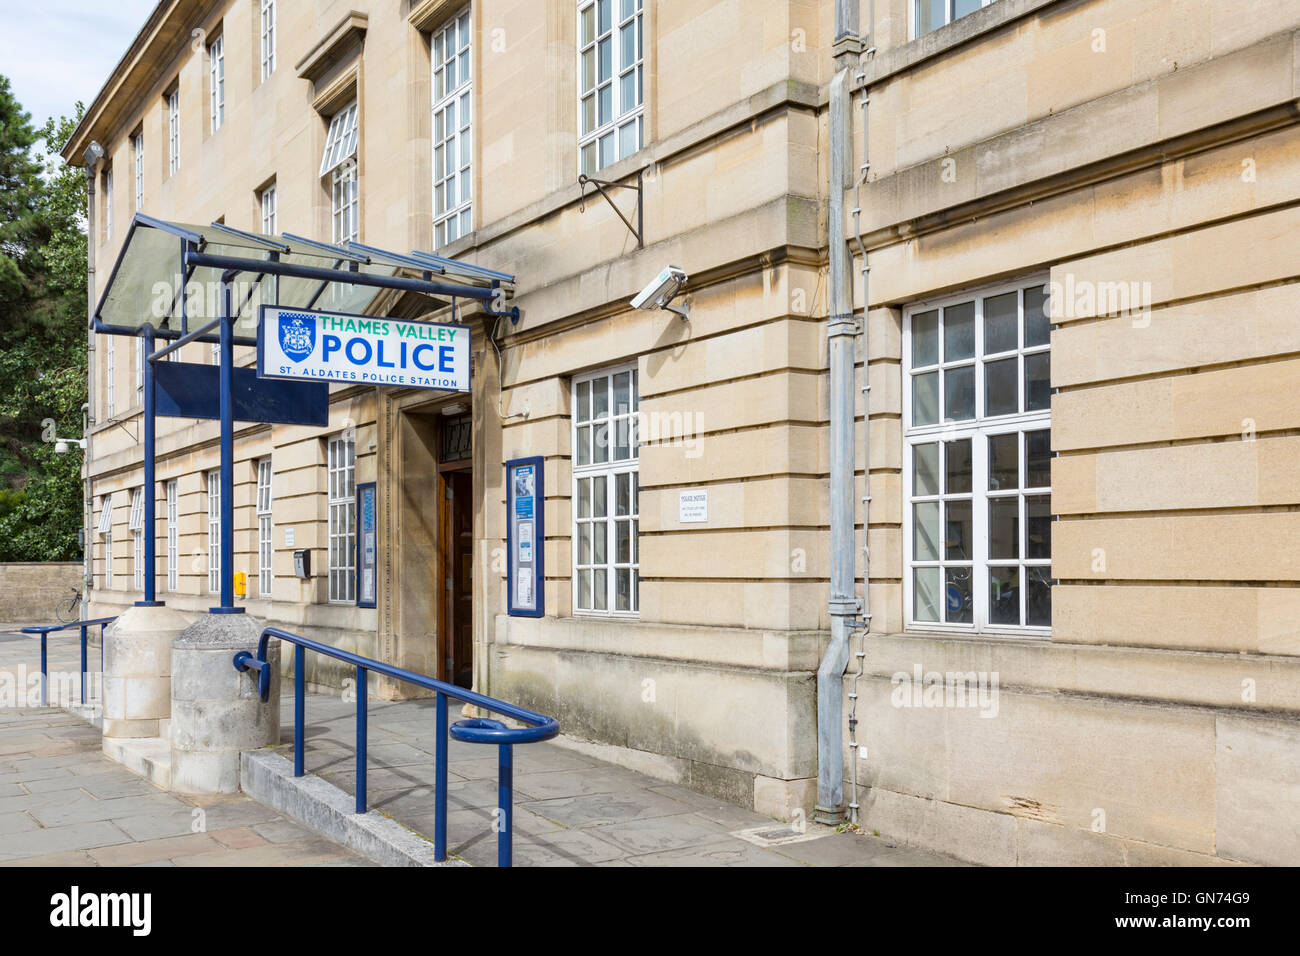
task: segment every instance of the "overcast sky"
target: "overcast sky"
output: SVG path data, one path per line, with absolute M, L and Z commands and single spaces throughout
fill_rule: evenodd
M 4 26 L 0 31 L 0 73 L 9 78 L 12 90 L 38 129 L 49 116 L 70 115 L 77 99 L 88 106 L 147 18 L 158 0 L 0 0 Z

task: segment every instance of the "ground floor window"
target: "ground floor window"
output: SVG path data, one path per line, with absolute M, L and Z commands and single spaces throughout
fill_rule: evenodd
M 143 507 L 143 489 L 135 489 L 132 493 L 129 527 L 132 535 L 132 554 L 133 588 L 137 590 L 143 590 L 144 564 L 143 552 L 144 536 Z
M 271 460 L 267 458 L 257 462 L 257 487 L 256 504 L 258 527 L 258 550 L 259 594 L 263 597 L 270 597 L 272 588 L 272 520 L 271 516 L 272 494 L 272 483 Z
M 327 452 L 328 495 L 329 583 L 329 601 L 339 603 L 351 603 L 355 601 L 355 443 L 349 438 L 341 436 L 329 440 Z
M 208 529 L 208 593 L 218 593 L 220 589 L 221 574 L 220 557 L 220 472 L 212 471 L 206 474 Z
M 635 422 L 639 403 L 637 370 L 635 366 L 576 376 L 573 385 L 573 510 L 574 610 L 581 613 L 635 615 L 639 610 L 639 439 Z
M 104 561 L 103 582 L 105 589 L 113 588 L 113 553 L 112 530 L 112 493 L 103 496 L 100 519 L 97 529 L 104 541 Z
M 1051 468 L 1049 350 L 1050 330 L 1043 282 L 1023 282 L 908 309 L 904 319 L 905 393 L 905 485 L 908 504 L 904 542 L 908 571 L 904 586 L 908 624 L 929 628 L 1022 632 L 1045 631 L 1051 625 Z
M 166 482 L 165 488 L 166 504 L 167 554 L 167 587 L 169 591 L 178 591 L 178 549 L 179 535 L 178 512 L 178 496 L 177 481 L 173 479 Z

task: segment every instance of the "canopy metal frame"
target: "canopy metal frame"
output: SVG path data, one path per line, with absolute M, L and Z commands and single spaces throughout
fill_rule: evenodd
M 220 604 L 211 613 L 242 613 L 245 609 L 234 604 L 233 518 L 234 346 L 257 346 L 256 337 L 236 335 L 235 324 L 267 277 L 275 278 L 275 304 L 311 310 L 331 285 L 422 294 L 438 300 L 450 299 L 454 314 L 456 298 L 482 301 L 487 315 L 518 320 L 520 310 L 494 311 L 491 306 L 500 300 L 503 283 L 514 283 L 512 275 L 417 251 L 403 255 L 356 243 L 334 245 L 287 233 L 276 237 L 247 232 L 217 222 L 206 228 L 173 223 L 136 212 L 91 322 L 96 333 L 144 338 L 143 400 L 144 536 L 144 595 L 136 606 L 163 606 L 156 598 L 155 474 L 156 452 L 156 395 L 154 365 L 192 341 L 218 344 L 219 361 L 220 483 Z M 183 278 L 164 315 L 148 317 L 149 303 L 140 303 L 137 327 L 103 320 L 127 265 L 140 230 L 156 230 L 176 239 L 176 268 L 147 258 L 144 266 L 156 265 L 155 274 Z M 218 312 L 191 330 L 186 295 L 197 268 L 219 272 Z M 314 292 L 301 304 L 279 302 L 279 278 L 315 280 Z M 235 308 L 233 282 L 240 275 L 253 276 L 249 295 Z M 288 261 L 305 255 L 329 265 Z M 212 250 L 234 245 L 240 254 Z M 468 280 L 464 283 L 443 280 L 448 274 Z M 362 266 L 393 271 L 360 272 Z M 156 349 L 158 339 L 168 344 Z

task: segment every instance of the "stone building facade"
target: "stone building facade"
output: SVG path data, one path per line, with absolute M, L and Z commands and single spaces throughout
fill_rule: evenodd
M 513 274 L 517 325 L 465 309 L 456 317 L 474 328 L 471 394 L 333 387 L 329 428 L 239 426 L 236 445 L 236 570 L 247 573 L 249 614 L 555 715 L 571 740 L 595 753 L 783 817 L 812 814 L 818 770 L 816 672 L 830 633 L 828 259 L 850 256 L 857 335 L 857 590 L 872 615 L 845 677 L 844 790 L 868 829 L 990 863 L 1300 862 L 1300 591 L 1293 522 L 1300 499 L 1299 302 L 1288 228 L 1300 201 L 1300 5 L 1194 0 L 840 0 L 404 0 L 400 3 L 163 0 L 94 102 L 64 154 L 76 163 L 92 139 L 107 150 L 95 173 L 95 284 L 102 290 L 131 214 L 437 253 Z M 95 616 L 136 601 L 141 420 L 133 342 L 94 336 L 91 453 Z M 217 466 L 216 423 L 169 420 L 158 431 L 158 597 L 188 616 L 215 604 L 208 476 Z M 544 616 L 507 614 L 505 462 L 535 455 L 545 462 Z M 349 559 L 349 489 L 376 481 L 380 518 L 379 606 L 357 607 Z M 668 263 L 686 270 L 689 317 L 633 309 L 628 301 Z M 849 84 L 851 177 L 830 186 L 830 103 L 836 75 Z M 828 250 L 828 210 L 843 208 L 846 248 Z M 707 491 L 706 519 L 683 521 L 682 497 Z M 313 577 L 294 577 L 293 550 L 313 551 Z M 312 661 L 311 680 L 336 685 L 343 675 Z M 185 346 L 184 361 L 214 361 L 202 343 Z M 632 188 L 580 186 L 580 174 Z

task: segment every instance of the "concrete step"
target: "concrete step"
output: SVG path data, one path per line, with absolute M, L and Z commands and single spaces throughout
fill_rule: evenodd
M 103 738 L 103 751 L 106 756 L 164 789 L 170 790 L 171 776 L 170 742 L 166 737 L 145 738 Z

